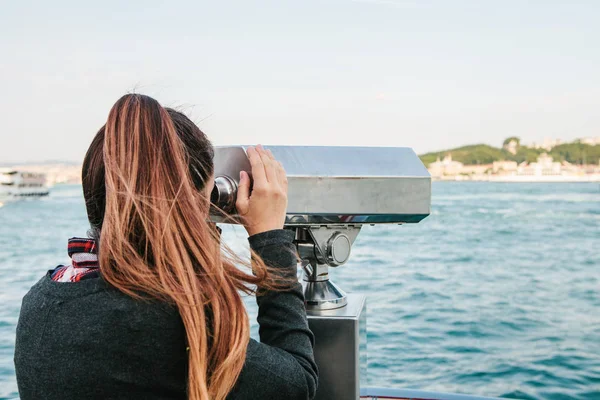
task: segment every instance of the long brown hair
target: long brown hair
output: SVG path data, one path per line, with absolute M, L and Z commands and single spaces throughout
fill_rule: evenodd
M 207 219 L 210 204 L 203 190 L 213 171 L 213 149 L 205 135 L 184 114 L 162 107 L 155 99 L 139 94 L 128 94 L 119 99 L 110 111 L 106 124 L 96 135 L 85 157 L 83 168 L 83 185 L 88 215 L 94 236 L 99 237 L 99 251 L 100 269 L 103 279 L 122 292 L 135 298 L 150 297 L 176 304 L 186 329 L 188 351 L 188 398 L 195 400 L 210 398 L 224 399 L 234 385 L 242 368 L 249 339 L 249 322 L 239 291 L 251 292 L 249 285 L 278 287 L 278 281 L 263 262 L 256 258 L 252 265 L 252 273 L 241 270 L 237 266 L 250 268 L 249 264 L 219 244 L 218 235 Z

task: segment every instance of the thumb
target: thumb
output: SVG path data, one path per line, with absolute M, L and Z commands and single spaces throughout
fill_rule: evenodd
M 247 171 L 240 171 L 240 178 L 237 193 L 236 206 L 239 215 L 245 215 L 248 211 L 249 205 L 250 180 Z

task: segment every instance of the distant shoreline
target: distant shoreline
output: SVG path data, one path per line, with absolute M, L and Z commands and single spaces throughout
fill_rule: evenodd
M 480 176 L 474 177 L 462 176 L 436 177 L 432 177 L 432 181 L 437 182 L 476 182 L 509 183 L 600 183 L 600 175 L 590 175 L 578 177 L 570 176 L 550 176 L 544 177 L 520 176 L 498 176 L 484 177 Z

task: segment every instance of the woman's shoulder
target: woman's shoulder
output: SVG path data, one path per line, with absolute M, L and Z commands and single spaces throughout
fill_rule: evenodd
M 44 275 L 31 287 L 24 298 L 37 297 L 51 297 L 51 298 L 67 300 L 89 295 L 95 293 L 106 291 L 110 289 L 106 283 L 100 278 L 88 279 L 77 282 L 60 282 L 52 279 L 52 275 L 57 269 L 63 266 L 58 266 L 57 268 L 46 271 Z
M 132 312 L 146 314 L 179 317 L 176 307 L 163 301 L 157 300 L 142 294 L 138 297 L 132 297 L 118 290 L 109 284 L 100 276 L 75 282 L 60 282 L 52 279 L 53 270 L 48 270 L 37 283 L 33 285 L 23 299 L 23 304 L 41 302 L 47 304 L 59 304 L 65 306 L 72 305 L 76 307 L 87 306 L 93 306 L 94 311 L 106 311 L 120 313 Z

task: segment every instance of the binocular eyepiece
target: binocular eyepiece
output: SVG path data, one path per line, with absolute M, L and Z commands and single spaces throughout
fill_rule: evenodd
M 214 182 L 214 186 L 212 191 L 210 200 L 212 206 L 216 207 L 227 214 L 231 214 L 235 213 L 235 204 L 236 202 L 238 185 L 236 181 L 227 176 L 216 176 Z

